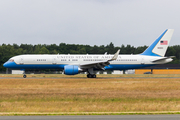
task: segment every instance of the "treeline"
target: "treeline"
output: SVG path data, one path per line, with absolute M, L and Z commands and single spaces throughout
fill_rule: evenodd
M 95 45 L 94 46 L 86 45 L 80 45 L 72 44 L 60 43 L 59 45 L 53 44 L 49 45 L 43 44 L 44 45 L 38 44 L 39 45 L 23 44 L 19 45 L 15 44 L 12 45 L 8 44 L 9 45 L 4 44 L 0 45 L 0 71 L 5 71 L 5 68 L 3 67 L 3 63 L 7 61 L 10 58 L 16 55 L 27 54 L 68 54 L 103 54 L 106 52 L 109 54 L 114 54 L 118 49 L 122 50 L 120 52 L 120 54 L 138 54 L 143 52 L 148 46 L 144 46 L 136 47 L 130 45 L 124 46 L 126 45 L 121 45 L 121 47 L 115 47 L 113 43 L 111 41 L 111 43 L 105 46 L 103 45 L 99 46 Z M 168 49 L 166 53 L 166 56 L 176 56 L 171 64 L 179 64 L 180 54 L 180 45 L 174 45 L 176 46 L 172 46 L 168 47 Z

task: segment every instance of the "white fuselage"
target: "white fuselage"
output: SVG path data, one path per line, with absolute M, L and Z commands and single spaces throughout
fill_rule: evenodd
M 112 58 L 114 56 L 112 55 L 21 55 L 13 57 L 8 61 L 12 61 L 16 64 L 13 66 L 11 66 L 11 68 L 20 69 L 52 69 L 50 68 L 59 69 L 64 69 L 64 66 L 67 65 L 74 65 L 81 66 L 82 64 L 106 61 Z M 105 67 L 105 69 L 119 70 L 128 69 L 133 69 L 140 68 L 153 65 L 156 64 L 163 64 L 172 61 L 172 59 L 171 58 L 155 62 L 152 62 L 152 61 L 164 57 L 155 56 L 137 55 L 118 55 L 118 57 L 116 60 L 110 61 L 110 65 Z

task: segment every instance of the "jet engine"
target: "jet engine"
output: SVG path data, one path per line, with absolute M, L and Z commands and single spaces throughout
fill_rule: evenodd
M 64 74 L 69 75 L 73 75 L 78 74 L 81 70 L 78 66 L 74 65 L 68 65 L 64 67 Z

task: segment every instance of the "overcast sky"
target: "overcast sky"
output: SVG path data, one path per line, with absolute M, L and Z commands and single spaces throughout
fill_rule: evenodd
M 59 43 L 75 44 L 100 45 L 106 45 L 112 42 L 116 46 L 126 45 L 129 44 L 136 47 L 141 46 L 147 45 L 148 46 L 167 29 L 170 28 L 175 29 L 170 45 L 180 45 L 180 0 L 0 0 L 0 44 L 11 44 L 15 43 L 20 45 L 21 44 L 55 44 L 59 45 Z

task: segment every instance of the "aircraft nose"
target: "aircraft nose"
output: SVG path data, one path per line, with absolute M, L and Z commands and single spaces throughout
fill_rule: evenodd
M 6 68 L 11 68 L 13 63 L 8 61 L 6 62 L 2 65 Z
M 2 65 L 6 68 L 16 68 L 17 66 L 17 64 L 13 61 L 8 61 L 6 62 Z
M 8 63 L 6 62 L 2 65 L 7 68 L 8 68 Z

